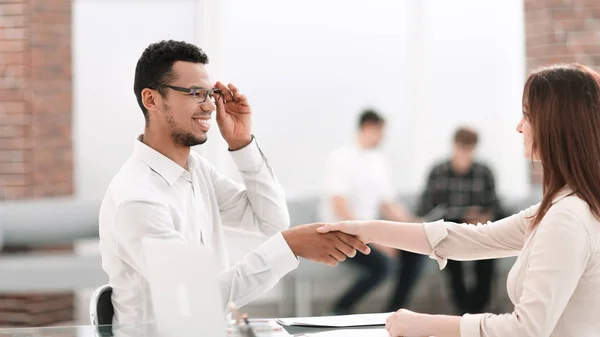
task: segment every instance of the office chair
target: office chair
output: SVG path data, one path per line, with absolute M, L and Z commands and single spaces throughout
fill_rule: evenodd
M 112 294 L 112 287 L 107 284 L 97 288 L 92 295 L 90 302 L 90 322 L 92 326 L 111 325 L 113 320 L 114 310 L 111 298 Z

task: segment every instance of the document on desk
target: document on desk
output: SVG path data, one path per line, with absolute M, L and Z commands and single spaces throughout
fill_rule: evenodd
M 385 325 L 387 318 L 393 313 L 364 314 L 346 315 L 333 316 L 311 317 L 285 318 L 278 319 L 277 322 L 283 325 L 292 326 L 321 327 L 326 327 L 341 328 L 348 327 L 371 326 Z
M 301 335 L 301 337 L 390 337 L 390 336 L 386 329 L 380 328 L 382 329 L 349 329 L 335 330 L 317 333 L 311 334 Z

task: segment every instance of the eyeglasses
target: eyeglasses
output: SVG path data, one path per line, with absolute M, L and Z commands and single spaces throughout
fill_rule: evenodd
M 209 89 L 197 88 L 191 87 L 193 88 L 187 88 L 169 85 L 163 84 L 158 84 L 158 86 L 166 87 L 180 92 L 185 93 L 190 96 L 192 96 L 197 104 L 201 104 L 205 102 L 208 97 L 210 97 L 211 102 L 214 103 L 219 100 L 222 96 L 222 91 L 219 89 Z

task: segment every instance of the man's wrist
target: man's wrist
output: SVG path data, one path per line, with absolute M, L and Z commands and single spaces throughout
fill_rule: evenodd
M 249 145 L 253 140 L 255 136 L 251 135 L 247 138 L 242 140 L 237 140 L 229 142 L 230 141 L 227 142 L 229 151 L 237 151 L 242 149 Z
M 294 255 L 295 256 L 297 257 L 297 253 L 296 253 L 292 243 L 289 241 L 291 241 L 289 235 L 290 235 L 290 231 L 289 229 L 281 232 L 281 234 L 284 240 L 287 244 Z

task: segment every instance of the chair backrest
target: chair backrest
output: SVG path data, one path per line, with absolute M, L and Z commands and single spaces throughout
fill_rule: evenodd
M 103 285 L 96 289 L 92 295 L 90 302 L 90 323 L 95 326 L 102 325 L 111 325 L 113 320 L 114 310 L 111 297 L 112 297 L 112 287 L 109 285 Z

